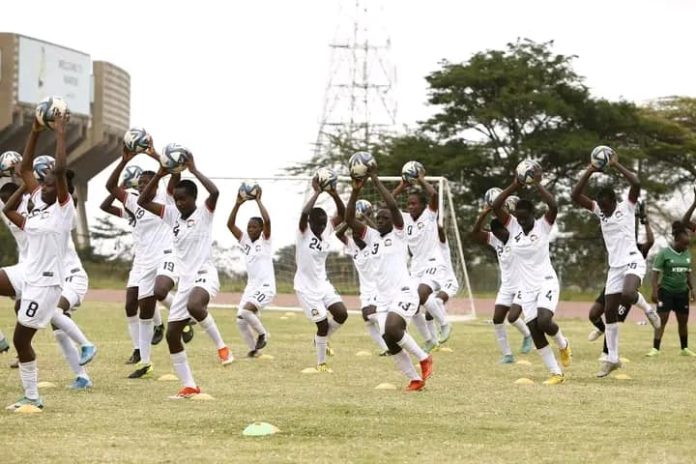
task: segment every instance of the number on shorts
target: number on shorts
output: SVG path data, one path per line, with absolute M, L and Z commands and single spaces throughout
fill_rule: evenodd
M 635 270 L 637 267 L 637 263 L 630 263 L 629 265 L 628 263 L 628 268 L 631 269 Z
M 75 276 L 69 276 L 64 280 L 67 282 L 71 282 L 73 281 L 73 277 Z
M 522 299 L 522 293 L 523 292 L 519 291 L 518 290 L 516 298 L 518 299 Z
M 379 243 L 374 243 L 373 246 L 372 254 L 375 255 L 378 253 L 379 247 Z
M 436 274 L 437 270 L 437 268 L 433 267 L 429 268 L 425 271 L 425 274 L 434 275 Z
M 407 302 L 400 302 L 399 305 L 402 310 L 406 312 L 408 312 L 409 311 L 412 304 Z
M 180 225 L 177 223 L 173 228 L 173 233 L 175 237 L 178 237 L 178 234 L 180 230 Z
M 253 298 L 257 300 L 260 304 L 261 303 L 265 300 L 266 296 L 265 294 L 260 291 L 256 291 L 253 296 Z
M 546 295 L 545 295 L 548 300 L 550 301 L 552 300 L 553 292 L 554 291 L 549 290 Z
M 27 317 L 34 317 L 39 307 L 37 302 L 31 301 L 27 307 L 27 308 L 25 313 Z
M 174 272 L 174 263 L 172 262 L 164 262 L 163 265 L 163 269 L 168 271 L 170 272 Z
M 207 280 L 203 277 L 199 277 L 201 278 L 196 279 L 194 283 L 197 284 L 201 283 L 205 283 L 206 281 Z

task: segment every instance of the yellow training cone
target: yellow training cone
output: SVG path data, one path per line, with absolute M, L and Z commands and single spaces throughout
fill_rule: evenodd
M 316 374 L 318 373 L 317 369 L 313 367 L 308 367 L 310 368 L 306 368 L 301 371 L 302 374 Z
M 285 311 L 284 316 L 289 317 L 296 317 L 296 313 L 294 312 L 286 312 Z
M 258 356 L 258 359 L 267 360 L 273 360 L 274 358 L 274 356 L 267 354 L 260 354 L 262 355 Z
M 517 361 L 516 360 L 516 364 L 521 365 L 530 366 L 531 364 L 531 362 L 527 360 L 522 359 Z
M 396 390 L 397 387 L 394 385 L 390 383 L 381 383 L 374 388 L 377 390 Z
M 530 385 L 534 384 L 534 381 L 528 378 L 518 378 L 514 383 L 518 385 Z
M 620 360 L 622 363 L 629 363 L 631 362 L 630 359 L 623 357 L 621 357 Z
M 41 413 L 42 409 L 34 405 L 29 404 L 25 404 L 14 410 L 15 413 L 24 414 L 28 414 Z
M 246 427 L 242 433 L 243 436 L 265 436 L 274 434 L 280 432 L 280 429 L 273 425 L 268 423 L 262 422 L 254 422 Z
M 286 316 L 280 316 L 280 320 L 288 320 L 288 317 Z
M 37 387 L 40 388 L 44 389 L 51 388 L 55 388 L 56 386 L 54 383 L 45 381 L 44 381 L 37 383 Z
M 210 394 L 204 393 L 199 393 L 199 394 L 192 396 L 191 399 L 199 401 L 207 401 L 214 400 L 214 399 Z
M 614 378 L 618 380 L 630 380 L 632 379 L 629 375 L 625 374 L 618 374 L 614 375 Z
M 163 374 L 165 375 L 162 375 L 156 380 L 161 381 L 175 381 L 179 379 L 173 374 Z
M 437 351 L 442 352 L 450 353 L 453 352 L 453 349 L 449 347 L 445 346 L 440 346 Z
M 359 357 L 367 357 L 371 356 L 371 352 L 362 350 L 355 353 L 355 355 Z

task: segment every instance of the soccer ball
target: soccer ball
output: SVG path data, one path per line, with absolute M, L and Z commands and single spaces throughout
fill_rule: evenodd
M 135 127 L 128 130 L 123 137 L 124 144 L 127 150 L 133 153 L 141 153 L 146 151 L 152 145 L 152 138 L 144 128 Z
M 349 168 L 351 177 L 358 179 L 364 179 L 368 175 L 368 171 L 370 167 L 376 166 L 376 162 L 373 156 L 368 152 L 357 152 L 350 157 L 349 164 Z
M 372 212 L 372 205 L 369 201 L 362 199 L 356 201 L 355 210 L 356 208 L 356 216 L 359 220 L 367 216 L 367 217 L 371 216 Z
M 508 212 L 511 213 L 515 211 L 517 203 L 520 199 L 518 196 L 513 195 L 506 198 L 504 205 Z
M 317 170 L 315 177 L 317 178 L 319 184 L 320 190 L 325 191 L 329 191 L 335 189 L 338 180 L 337 176 L 333 170 L 329 168 L 321 168 Z
M 416 161 L 408 161 L 402 168 L 402 179 L 408 183 L 413 184 L 416 180 L 420 174 L 425 172 L 425 168 L 420 162 Z
M 54 169 L 55 165 L 55 159 L 51 156 L 47 155 L 43 155 L 35 158 L 33 162 L 33 173 L 35 178 L 41 182 L 43 182 L 47 174 Z
M 22 160 L 22 156 L 18 152 L 12 151 L 8 151 L 0 155 L 0 175 L 9 175 L 20 164 Z
M 170 173 L 179 173 L 186 169 L 185 163 L 193 157 L 190 150 L 183 146 L 175 143 L 170 143 L 164 147 L 160 156 L 160 164 Z
M 518 164 L 516 171 L 517 178 L 520 183 L 524 185 L 531 185 L 537 183 L 538 176 L 542 173 L 542 169 L 538 162 L 529 159 L 525 159 Z
M 122 184 L 127 188 L 134 189 L 138 188 L 139 179 L 143 171 L 143 169 L 138 166 L 133 165 L 127 167 L 124 171 Z
M 256 182 L 250 181 L 244 181 L 241 185 L 239 189 L 239 195 L 245 200 L 253 200 L 257 198 L 261 192 L 261 188 Z
M 60 97 L 54 96 L 52 97 L 47 97 L 38 104 L 35 110 L 35 116 L 40 125 L 53 129 L 55 120 L 55 116 L 59 113 L 69 116 L 69 111 L 66 102 Z
M 493 203 L 499 194 L 502 193 L 502 189 L 501 189 L 497 187 L 494 187 L 487 190 L 484 195 L 484 202 L 485 202 L 487 206 L 491 207 Z
M 598 169 L 604 169 L 612 158 L 616 155 L 613 149 L 607 146 L 601 145 L 594 148 L 591 153 L 591 157 L 590 161 L 593 166 Z

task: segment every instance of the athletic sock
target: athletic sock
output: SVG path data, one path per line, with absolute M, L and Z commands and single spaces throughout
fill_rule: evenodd
M 435 294 L 431 293 L 428 297 L 423 306 L 431 315 L 441 326 L 447 325 L 446 316 L 444 309 L 444 304 L 442 307 L 437 303 Z
M 558 332 L 552 336 L 554 340 L 559 349 L 563 349 L 567 348 L 568 342 L 568 341 L 562 333 L 562 332 L 559 326 Z
M 134 349 L 139 349 L 139 321 L 138 316 L 127 316 L 128 329 L 129 333 L 132 343 Z
M 396 343 L 403 349 L 407 351 L 416 357 L 418 361 L 422 361 L 428 358 L 428 354 L 420 347 L 409 333 L 405 331 L 403 338 Z
M 607 344 L 608 354 L 608 361 L 616 364 L 619 360 L 619 336 L 618 332 L 619 330 L 618 323 L 607 323 L 605 332 Z
M 654 338 L 653 343 L 653 348 L 657 350 L 660 350 L 661 340 L 660 338 Z
M 80 355 L 76 347 L 65 332 L 62 330 L 55 330 L 53 333 L 61 349 L 63 355 L 74 374 L 80 377 L 88 378 L 87 374 L 84 367 L 80 365 Z
M 192 375 L 192 371 L 191 370 L 187 359 L 187 355 L 185 351 L 178 352 L 170 355 L 171 357 L 172 363 L 177 376 L 182 384 L 183 387 L 187 387 L 196 388 L 196 384 Z
M 426 320 L 424 314 L 420 313 L 420 312 L 413 316 L 411 321 L 418 331 L 425 342 L 433 344 L 437 344 L 437 340 L 438 339 L 434 338 L 433 339 Z
M 681 349 L 684 349 L 688 347 L 688 335 L 684 335 L 684 336 L 681 335 L 679 336 L 680 340 Z
M 259 335 L 266 335 L 266 330 L 259 318 L 254 312 L 245 309 L 241 309 L 238 314 L 244 319 L 248 322 L 249 326 Z
M 323 336 L 315 335 L 315 345 L 317 361 L 317 364 L 324 364 L 326 361 L 326 353 L 328 340 L 328 336 Z
M 432 319 L 428 320 L 426 317 L 426 325 L 430 339 L 430 340 L 437 341 L 439 336 L 438 329 L 437 331 L 436 323 L 434 319 Z
M 527 325 L 521 317 L 518 317 L 515 321 L 511 323 L 524 337 L 530 337 L 531 335 L 529 329 Z
M 155 308 L 153 316 L 153 322 L 155 326 L 159 326 L 162 325 L 161 308 L 157 305 L 155 305 Z
M 500 348 L 503 355 L 512 355 L 512 351 L 508 342 L 507 336 L 506 329 L 504 324 L 494 324 L 494 331 Z
M 598 318 L 593 320 L 591 320 L 591 322 L 596 328 L 598 330 L 603 333 L 604 333 L 606 329 L 605 324 L 601 317 Z
M 139 324 L 139 350 L 142 364 L 147 365 L 151 363 L 150 355 L 151 351 L 151 343 L 154 332 L 154 324 L 153 319 L 140 319 Z
M 558 375 L 562 374 L 562 372 L 553 352 L 553 351 L 549 345 L 542 348 L 537 350 L 541 357 L 544 363 L 548 369 L 552 374 Z
M 213 341 L 215 344 L 218 350 L 226 346 L 223 340 L 220 332 L 216 324 L 212 315 L 208 314 L 202 321 L 198 321 L 202 329 L 203 328 Z
M 238 316 L 236 320 L 237 324 L 239 330 L 243 340 L 246 344 L 250 350 L 254 350 L 256 343 L 254 336 L 248 323 L 246 320 Z
M 336 321 L 331 317 L 330 316 L 327 320 L 329 325 L 329 329 L 327 335 L 327 337 L 331 337 L 342 325 Z
M 440 310 L 442 314 L 445 321 L 445 324 L 447 324 L 447 310 L 445 304 L 445 303 L 442 299 L 442 298 L 435 296 L 435 302 Z
M 64 331 L 67 336 L 80 346 L 91 344 L 76 323 L 69 317 L 64 314 L 61 309 L 57 309 L 54 315 L 51 319 L 51 323 L 57 328 Z
M 165 308 L 170 309 L 174 299 L 174 294 L 170 292 L 169 292 L 164 299 L 160 301 L 161 304 L 165 306 Z
M 397 366 L 402 373 L 410 380 L 422 380 L 421 376 L 418 374 L 416 369 L 409 356 L 404 349 L 402 350 L 392 356 Z
M 25 397 L 32 400 L 36 400 L 39 398 L 39 394 L 37 385 L 38 381 L 38 372 L 36 360 L 24 363 L 20 362 L 19 365 L 20 376 L 24 392 Z
M 652 309 L 651 305 L 647 302 L 643 295 L 639 292 L 637 292 L 637 301 L 633 304 L 637 306 L 645 313 Z
M 366 327 L 370 336 L 380 348 L 383 352 L 388 349 L 386 343 L 385 343 L 378 325 L 376 317 L 368 317 L 368 321 L 366 321 Z M 375 316 L 374 314 L 370 316 Z

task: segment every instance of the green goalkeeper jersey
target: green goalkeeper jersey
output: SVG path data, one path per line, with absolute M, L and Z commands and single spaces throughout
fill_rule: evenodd
M 687 285 L 688 274 L 691 270 L 691 259 L 689 251 L 686 250 L 680 253 L 676 251 L 671 247 L 666 247 L 659 252 L 654 261 L 653 266 L 653 270 L 661 273 L 660 287 L 672 293 L 679 293 L 688 291 L 688 283 Z

